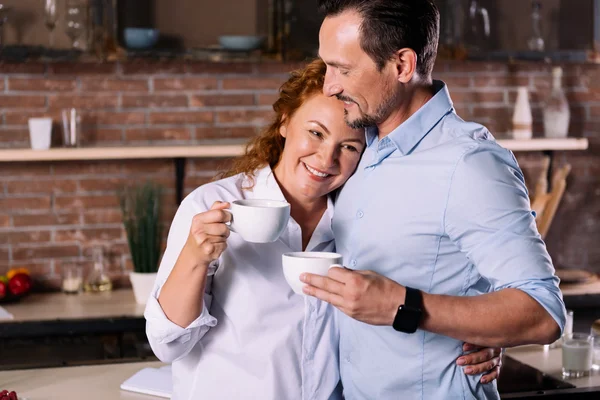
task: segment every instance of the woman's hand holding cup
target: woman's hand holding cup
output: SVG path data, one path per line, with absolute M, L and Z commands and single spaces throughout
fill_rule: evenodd
M 196 266 L 208 267 L 211 262 L 219 258 L 221 254 L 225 251 L 227 245 L 226 241 L 230 234 L 230 230 L 227 224 L 231 219 L 231 214 L 223 210 L 229 208 L 229 203 L 217 201 L 212 205 L 210 210 L 198 214 L 193 217 L 189 235 L 184 250 L 194 258 Z

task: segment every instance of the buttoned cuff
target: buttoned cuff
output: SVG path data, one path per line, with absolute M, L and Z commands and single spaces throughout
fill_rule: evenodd
M 203 307 L 200 316 L 190 323 L 187 327 L 183 328 L 169 320 L 162 309 L 157 299 L 158 288 L 149 297 L 144 314 L 148 325 L 147 333 L 153 337 L 159 344 L 166 344 L 174 342 L 183 343 L 187 342 L 201 330 L 208 330 L 208 328 L 216 326 L 218 320 L 209 313 L 206 302 L 211 300 L 209 296 L 205 295 Z

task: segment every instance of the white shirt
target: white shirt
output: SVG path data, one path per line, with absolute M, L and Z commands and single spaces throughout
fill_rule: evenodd
M 228 239 L 227 249 L 209 271 L 202 314 L 187 327 L 183 328 L 168 320 L 157 300 L 159 293 L 187 239 L 193 216 L 209 209 L 214 202 L 256 198 L 264 199 L 285 200 L 270 168 L 266 167 L 257 171 L 253 190 L 242 190 L 249 185 L 248 179 L 242 174 L 204 185 L 185 198 L 177 212 L 170 229 L 166 250 L 159 269 L 156 283 L 145 310 L 146 330 L 150 345 L 159 359 L 173 364 L 173 400 L 202 399 L 274 399 L 341 399 L 341 389 L 339 385 L 338 343 L 339 339 L 337 321 L 333 308 L 315 298 L 295 294 L 286 282 L 282 271 L 281 260 L 282 253 L 302 250 L 301 229 L 291 217 L 287 229 L 276 242 L 260 244 L 245 242 L 233 231 Z M 331 224 L 332 206 L 329 200 L 328 207 L 311 238 L 306 251 L 333 251 L 334 245 Z

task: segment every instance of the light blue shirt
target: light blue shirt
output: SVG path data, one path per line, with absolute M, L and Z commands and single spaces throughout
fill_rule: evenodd
M 478 124 L 464 121 L 456 115 L 444 82 L 434 81 L 436 93 L 422 108 L 387 136 L 379 140 L 376 128 L 367 129 L 367 147 L 356 172 L 342 189 L 337 200 L 333 220 L 337 251 L 343 255 L 345 265 L 351 269 L 375 271 L 401 284 L 435 294 L 469 296 L 510 288 L 520 289 L 539 302 L 563 329 L 565 319 L 565 309 L 551 259 L 537 230 L 522 173 L 512 152 L 499 146 L 486 128 Z M 373 326 L 360 322 L 341 313 L 340 368 L 346 399 L 499 399 L 495 384 L 479 384 L 480 376 L 467 376 L 455 362 L 462 353 L 462 341 L 420 330 L 413 334 L 399 333 L 390 326 Z

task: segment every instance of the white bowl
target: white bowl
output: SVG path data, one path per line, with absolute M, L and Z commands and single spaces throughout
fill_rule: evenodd
M 327 275 L 329 269 L 334 266 L 341 267 L 342 261 L 342 255 L 337 253 L 327 252 L 290 252 L 282 255 L 282 264 L 284 276 L 287 282 L 296 294 L 303 294 L 302 289 L 305 284 L 299 279 L 300 275 L 305 272 L 325 276 Z
M 223 36 L 219 36 L 219 43 L 222 48 L 229 50 L 244 51 L 255 50 L 261 46 L 265 38 L 264 36 L 246 35 L 225 35 Z

